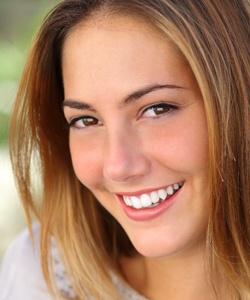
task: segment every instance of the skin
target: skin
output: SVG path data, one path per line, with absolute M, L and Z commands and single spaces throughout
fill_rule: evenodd
M 133 19 L 126 19 L 117 17 L 100 22 L 93 22 L 85 26 L 77 26 L 66 39 L 63 51 L 62 67 L 65 94 L 64 111 L 65 117 L 70 125 L 70 149 L 75 172 L 81 182 L 92 191 L 98 200 L 122 225 L 140 255 L 134 258 L 121 258 L 121 264 L 126 280 L 137 290 L 151 299 L 178 299 L 212 299 L 204 270 L 205 236 L 207 226 L 208 196 L 207 184 L 208 146 L 206 119 L 202 98 L 198 86 L 191 70 L 185 60 L 170 42 L 159 33 L 143 23 Z M 124 194 L 131 195 L 141 193 L 146 190 L 155 190 L 184 180 L 184 184 L 171 206 L 155 217 L 148 220 L 134 220 L 128 217 L 119 197 Z M 137 97 L 132 97 L 125 103 L 124 99 L 142 90 L 146 93 Z M 155 89 L 149 92 L 145 92 L 149 86 L 168 86 Z

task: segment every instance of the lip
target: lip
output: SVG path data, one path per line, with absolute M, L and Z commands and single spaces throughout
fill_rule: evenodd
M 162 214 L 170 208 L 174 203 L 179 194 L 182 191 L 183 187 L 183 185 L 179 190 L 174 193 L 171 197 L 160 204 L 154 207 L 148 208 L 144 208 L 136 209 L 132 207 L 128 206 L 124 203 L 123 196 L 131 196 L 135 195 L 135 196 L 148 192 L 155 191 L 156 189 L 143 190 L 143 193 L 142 191 L 134 193 L 125 193 L 121 195 L 120 193 L 116 195 L 126 215 L 131 219 L 135 221 L 145 221 L 150 220 L 156 218 Z

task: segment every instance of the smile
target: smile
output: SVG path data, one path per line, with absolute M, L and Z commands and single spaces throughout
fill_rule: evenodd
M 180 182 L 169 186 L 165 188 L 163 188 L 153 191 L 149 193 L 144 193 L 140 195 L 134 196 L 122 196 L 125 204 L 128 206 L 135 208 L 135 209 L 148 208 L 154 207 L 159 205 L 168 199 L 173 195 L 183 186 L 184 182 Z

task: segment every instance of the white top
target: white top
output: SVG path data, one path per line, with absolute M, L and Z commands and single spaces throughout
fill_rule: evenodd
M 7 251 L 1 267 L 0 280 L 0 299 L 3 300 L 51 300 L 40 268 L 39 247 L 33 247 L 28 230 L 26 229 L 18 235 Z M 34 236 L 34 245 L 39 245 L 39 233 L 40 228 L 38 224 L 33 226 Z
M 33 224 L 34 244 L 34 248 L 30 238 L 28 230 L 26 229 L 19 234 L 7 251 L 2 264 L 0 272 L 0 300 L 52 300 L 48 292 L 43 276 L 40 263 L 39 245 L 40 225 L 38 224 Z M 54 269 L 58 287 L 62 294 L 63 295 L 69 297 L 66 299 L 73 298 L 75 294 L 66 275 L 64 268 L 60 260 L 55 244 L 52 249 L 52 252 L 54 260 Z M 126 300 L 147 300 L 146 298 L 140 295 L 130 287 L 120 281 L 117 277 L 112 276 L 113 281 L 122 296 Z M 93 299 L 91 296 L 89 299 Z

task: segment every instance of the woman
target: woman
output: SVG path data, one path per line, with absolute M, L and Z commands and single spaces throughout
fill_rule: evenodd
M 33 44 L 22 78 L 12 119 L 10 144 L 13 164 L 31 232 L 31 212 L 35 212 L 40 224 L 33 232 L 34 245 L 40 234 L 40 251 L 42 270 L 50 293 L 77 299 L 250 299 L 250 186 L 250 138 L 249 87 L 250 83 L 249 60 L 249 1 L 218 0 L 185 1 L 95 0 L 66 0 L 59 4 L 46 19 Z M 41 202 L 36 202 L 32 172 L 34 162 L 38 170 L 42 184 Z M 13 248 L 4 263 L 7 269 L 15 252 Z M 27 239 L 22 234 L 14 248 L 18 249 Z M 62 284 L 56 273 L 64 266 Z M 38 257 L 31 255 L 33 263 L 37 265 Z M 27 290 L 38 291 L 31 283 Z

